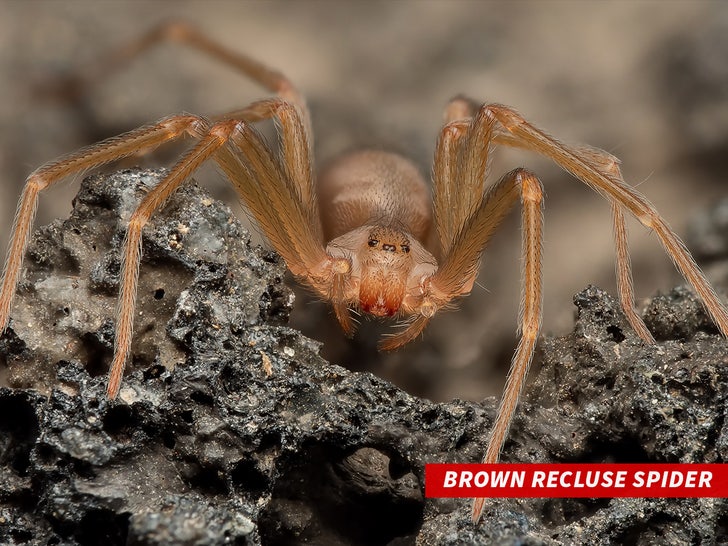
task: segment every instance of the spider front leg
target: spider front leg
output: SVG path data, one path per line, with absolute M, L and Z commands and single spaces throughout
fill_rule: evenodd
M 522 205 L 523 266 L 519 332 L 521 336 L 511 366 L 483 461 L 483 463 L 493 463 L 497 462 L 515 411 L 534 353 L 542 322 L 542 252 L 543 230 L 543 189 L 540 180 L 530 172 L 518 169 L 508 176 L 503 183 L 517 185 L 520 189 Z M 484 510 L 484 499 L 475 499 L 473 504 L 472 519 L 475 523 L 481 518 Z
M 519 330 L 521 338 L 514 356 L 483 461 L 488 464 L 497 462 L 533 357 L 542 322 L 542 284 L 543 190 L 541 182 L 535 175 L 524 169 L 517 169 L 508 173 L 492 186 L 453 242 L 440 269 L 424 281 L 420 313 L 406 330 L 386 341 L 383 348 L 392 348 L 405 343 L 421 331 L 435 312 L 455 297 L 462 295 L 464 289 L 469 290 L 478 267 L 470 267 L 471 274 L 456 276 L 456 268 L 478 263 L 481 253 L 507 213 L 520 198 L 522 206 L 523 261 L 522 290 Z M 476 523 L 482 515 L 484 508 L 484 499 L 474 499 L 472 518 Z
M 28 177 L 20 199 L 11 234 L 0 291 L 0 332 L 4 331 L 8 324 L 13 300 L 20 275 L 40 193 L 66 177 L 77 173 L 86 171 L 140 152 L 151 150 L 162 144 L 179 138 L 187 134 L 197 135 L 205 121 L 195 116 L 179 115 L 167 118 L 154 125 L 142 127 L 120 136 L 111 138 L 78 151 L 46 165 L 37 170 Z
M 496 122 L 493 117 L 481 113 L 471 118 L 474 109 L 467 99 L 458 97 L 450 102 L 445 113 L 446 122 L 438 139 L 433 168 L 433 197 L 434 217 L 439 245 L 440 265 L 433 276 L 422 280 L 417 304 L 412 306 L 415 310 L 415 316 L 404 330 L 388 337 L 379 344 L 380 350 L 393 350 L 415 339 L 424 329 L 433 315 L 455 297 L 469 294 L 477 276 L 480 254 L 505 215 L 519 197 L 513 185 L 504 183 L 505 177 L 486 192 L 485 183 L 488 175 L 490 150 Z
M 480 254 L 506 214 L 520 198 L 522 206 L 523 261 L 522 292 L 519 327 L 520 340 L 514 356 L 483 461 L 488 464 L 497 462 L 517 404 L 534 353 L 542 322 L 542 283 L 543 191 L 541 182 L 535 175 L 524 169 L 517 169 L 506 174 L 491 188 L 454 242 L 441 268 L 431 277 L 425 280 L 420 314 L 405 331 L 387 340 L 387 343 L 403 344 L 421 331 L 435 312 L 453 298 L 462 294 L 463 287 L 470 287 L 477 271 L 470 277 L 461 277 L 455 285 L 448 272 L 454 269 L 454 264 L 460 265 L 478 262 Z M 484 509 L 484 499 L 475 499 L 472 516 L 474 522 L 479 521 Z
M 420 333 L 434 313 L 454 298 L 469 292 L 477 274 L 481 253 L 508 212 L 520 198 L 522 206 L 523 282 L 519 329 L 521 337 L 514 356 L 483 461 L 488 464 L 497 462 L 518 402 L 534 353 L 542 322 L 542 263 L 543 188 L 538 178 L 522 168 L 508 173 L 486 191 L 484 187 L 493 140 L 499 129 L 496 117 L 484 107 L 471 118 L 457 119 L 473 112 L 471 104 L 463 99 L 455 99 L 448 108 L 447 116 L 450 121 L 442 130 L 435 157 L 434 174 L 434 196 L 436 225 L 444 261 L 432 276 L 424 280 L 418 316 L 404 331 L 386 341 L 385 348 L 395 347 L 408 341 Z M 484 499 L 474 499 L 472 518 L 475 523 L 481 518 L 484 510 Z
M 477 263 L 480 254 L 506 214 L 520 197 L 522 206 L 522 216 L 523 254 L 522 291 L 519 326 L 520 340 L 513 358 L 505 389 L 501 400 L 483 461 L 488 464 L 497 462 L 518 402 L 534 353 L 542 322 L 542 283 L 543 189 L 540 180 L 533 174 L 523 169 L 516 169 L 503 177 L 491 188 L 454 243 L 441 268 L 432 276 L 430 283 L 432 291 L 440 294 L 439 298 L 452 296 L 443 290 L 451 281 L 448 272 L 453 269 L 453 264 Z M 482 515 L 484 508 L 484 499 L 474 499 L 472 519 L 476 523 Z M 462 279 L 457 290 L 455 295 L 461 295 Z M 466 286 L 470 284 L 470 279 L 465 278 Z

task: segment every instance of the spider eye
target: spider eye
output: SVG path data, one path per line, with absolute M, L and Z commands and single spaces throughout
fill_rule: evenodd
M 401 247 L 402 252 L 407 253 L 409 253 L 410 249 L 409 245 L 405 244 L 404 243 Z
M 374 247 L 378 245 L 379 244 L 379 240 L 373 238 L 368 240 L 368 246 L 370 247 Z

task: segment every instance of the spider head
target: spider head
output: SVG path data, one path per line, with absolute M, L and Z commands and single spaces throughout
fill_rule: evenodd
M 413 265 L 410 239 L 404 232 L 388 227 L 377 226 L 370 229 L 366 241 L 366 247 L 360 252 L 361 278 L 359 289 L 359 303 L 362 310 L 376 316 L 392 316 L 398 312 L 405 296 L 407 280 Z
M 331 258 L 344 258 L 351 266 L 340 294 L 344 303 L 356 307 L 369 314 L 380 317 L 388 317 L 399 313 L 410 314 L 417 311 L 421 298 L 423 279 L 433 274 L 437 268 L 436 259 L 417 240 L 404 230 L 389 226 L 367 225 L 351 231 L 329 242 L 327 252 Z

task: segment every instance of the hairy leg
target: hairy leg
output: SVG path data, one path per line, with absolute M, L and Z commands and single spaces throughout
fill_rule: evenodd
M 480 204 L 486 192 L 485 186 L 488 176 L 491 145 L 496 120 L 485 112 L 478 113 L 471 102 L 466 99 L 458 97 L 449 102 L 445 112 L 446 123 L 441 131 L 436 148 L 433 170 L 433 204 L 437 235 L 440 243 L 440 259 L 448 254 L 451 246 L 462 230 L 465 224 Z
M 622 206 L 612 198 L 611 203 L 615 249 L 615 268 L 618 293 L 621 306 L 630 325 L 643 341 L 647 343 L 655 343 L 654 338 L 636 309 L 634 293 L 634 286 L 628 244 L 625 219 Z M 583 146 L 574 148 L 584 160 L 588 160 L 595 170 L 602 173 L 616 184 L 623 183 L 618 159 L 605 151 Z
M 521 336 L 514 356 L 483 461 L 483 463 L 497 463 L 533 357 L 542 322 L 542 273 L 541 269 L 543 230 L 543 191 L 541 182 L 535 175 L 522 169 L 518 169 L 505 176 L 499 184 L 515 187 L 520 195 L 522 206 L 523 261 L 521 302 L 519 331 Z M 483 515 L 485 499 L 475 499 L 473 504 L 472 519 L 476 523 Z
M 154 125 L 142 127 L 120 136 L 111 138 L 82 149 L 50 163 L 38 169 L 28 177 L 19 203 L 11 234 L 0 293 L 0 332 L 7 327 L 9 316 L 29 238 L 40 192 L 70 175 L 86 171 L 137 153 L 155 148 L 163 143 L 177 139 L 186 134 L 195 134 L 204 120 L 195 116 L 181 115 L 167 118 Z
M 531 150 L 551 159 L 562 168 L 582 181 L 611 202 L 614 202 L 634 215 L 642 224 L 655 232 L 668 255 L 682 275 L 692 286 L 702 300 L 706 309 L 723 335 L 728 337 L 728 311 L 680 239 L 646 199 L 619 177 L 598 168 L 603 161 L 604 152 L 596 152 L 587 148 L 571 147 L 561 143 L 529 123 L 511 108 L 500 105 L 487 105 L 482 108 L 487 109 L 498 120 L 501 127 L 495 137 L 495 142 L 502 144 Z
M 45 84 L 42 93 L 77 98 L 86 93 L 96 82 L 104 81 L 112 74 L 121 70 L 134 60 L 143 56 L 151 49 L 163 43 L 182 44 L 200 52 L 242 74 L 277 95 L 278 100 L 258 101 L 253 105 L 212 117 L 213 121 L 236 119 L 251 122 L 274 118 L 279 123 L 284 162 L 289 172 L 289 178 L 297 185 L 302 201 L 306 204 L 315 223 L 319 222 L 313 178 L 313 137 L 310 115 L 305 99 L 291 81 L 280 72 L 248 56 L 229 49 L 207 36 L 193 25 L 181 20 L 170 20 L 160 24 L 144 34 L 101 57 L 94 63 L 81 68 L 58 85 Z
M 115 72 L 120 71 L 137 58 L 141 57 L 151 49 L 163 43 L 173 43 L 182 44 L 201 52 L 243 74 L 275 94 L 297 106 L 301 111 L 306 130 L 310 139 L 310 115 L 303 96 L 288 78 L 279 72 L 248 56 L 228 49 L 198 30 L 194 25 L 178 20 L 170 20 L 160 24 L 144 34 L 98 58 L 95 62 L 85 66 L 56 84 L 46 82 L 38 91 L 42 95 L 58 96 L 66 100 L 73 99 L 77 100 L 98 82 L 104 81 Z M 225 117 L 240 117 L 229 114 Z
M 613 201 L 611 206 L 613 218 L 613 227 L 615 240 L 616 268 L 617 287 L 621 306 L 629 323 L 637 334 L 647 343 L 655 343 L 655 339 L 649 331 L 641 316 L 637 312 L 635 307 L 634 288 L 631 265 L 628 249 L 625 220 L 621 205 Z
M 167 176 L 145 196 L 129 220 L 122 259 L 122 269 L 116 327 L 114 355 L 111 367 L 107 389 L 108 398 L 115 398 L 119 391 L 124 368 L 131 348 L 138 276 L 141 257 L 142 230 L 154 212 L 161 207 L 173 192 L 182 184 L 206 161 L 221 147 L 225 145 L 240 122 L 226 121 L 214 125 L 200 137 L 200 141 L 180 159 Z
M 146 196 L 130 219 L 125 246 L 114 358 L 107 392 L 111 399 L 118 394 L 124 367 L 131 348 L 137 279 L 141 253 L 140 248 L 143 227 L 154 213 L 179 186 L 185 182 L 200 165 L 209 159 L 215 159 L 273 246 L 283 257 L 291 271 L 321 294 L 336 301 L 331 292 L 340 278 L 348 274 L 347 261 L 330 259 L 323 245 L 320 222 L 313 192 L 312 170 L 302 118 L 298 109 L 281 98 L 256 102 L 240 112 L 237 120 L 227 115 L 199 136 L 200 142 L 179 160 L 167 177 Z M 275 117 L 281 125 L 282 150 L 280 162 L 249 123 Z

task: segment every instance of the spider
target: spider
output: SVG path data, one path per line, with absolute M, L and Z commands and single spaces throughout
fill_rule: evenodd
M 331 305 L 344 332 L 350 336 L 356 328 L 350 312 L 355 310 L 379 317 L 407 317 L 403 328 L 380 342 L 381 350 L 394 350 L 417 338 L 438 311 L 471 291 L 477 276 L 481 254 L 508 211 L 520 202 L 522 210 L 523 281 L 518 344 L 483 460 L 484 464 L 497 462 L 535 349 L 542 322 L 542 184 L 536 175 L 519 167 L 487 186 L 491 153 L 497 145 L 527 149 L 548 158 L 604 197 L 612 207 L 619 299 L 630 325 L 647 344 L 655 341 L 635 308 L 624 215 L 625 209 L 655 233 L 679 271 L 697 292 L 722 334 L 728 336 L 728 312 L 680 240 L 649 202 L 623 181 L 616 157 L 592 147 L 564 145 L 527 121 L 512 108 L 498 104 L 479 104 L 459 95 L 445 108 L 444 123 L 437 142 L 432 173 L 433 196 L 413 163 L 397 154 L 370 150 L 347 153 L 314 177 L 310 115 L 302 95 L 285 76 L 242 54 L 229 51 L 184 23 L 166 23 L 116 53 L 97 72 L 123 63 L 157 43 L 165 40 L 190 45 L 231 66 L 276 95 L 214 119 L 188 114 L 170 116 L 158 122 L 100 142 L 42 166 L 28 177 L 18 206 L 0 290 L 0 330 L 6 329 L 40 192 L 64 178 L 190 135 L 197 140 L 156 187 L 149 191 L 129 220 L 123 256 L 114 353 L 107 389 L 108 398 L 116 398 L 130 350 L 143 229 L 148 220 L 203 163 L 214 160 L 237 191 L 254 220 L 295 277 Z M 256 122 L 270 119 L 277 123 L 281 150 L 273 153 L 256 129 Z M 484 510 L 484 499 L 474 499 L 472 517 L 477 523 Z

